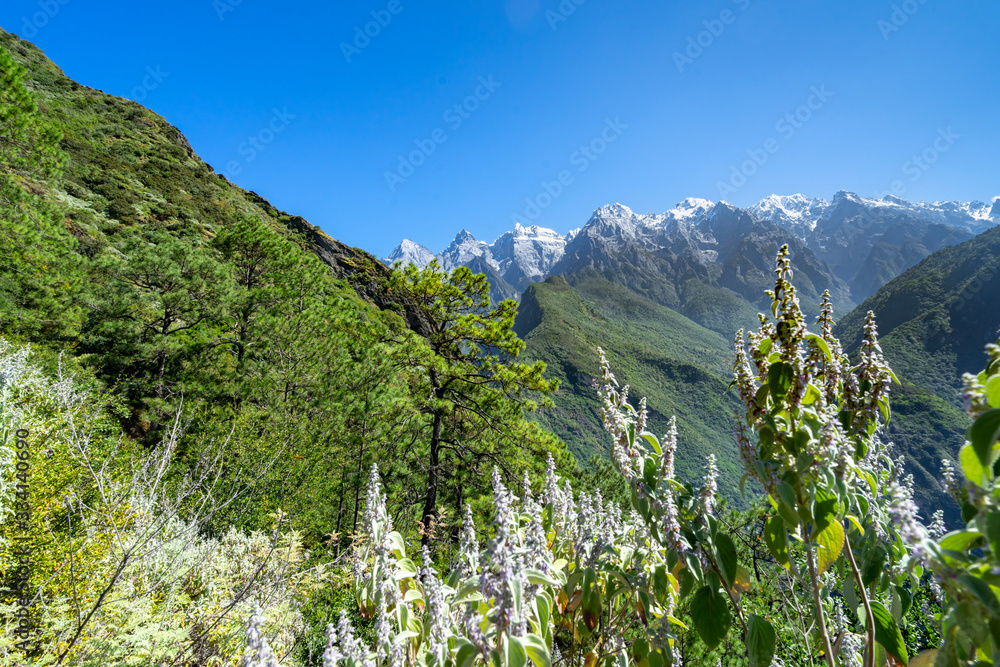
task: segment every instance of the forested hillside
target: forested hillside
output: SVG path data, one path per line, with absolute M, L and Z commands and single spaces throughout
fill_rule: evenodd
M 6 346 L 31 345 L 31 362 L 46 373 L 73 375 L 103 436 L 126 444 L 90 454 L 109 457 L 106 478 L 76 477 L 69 483 L 85 498 L 99 485 L 124 483 L 112 471 L 128 469 L 136 451 L 162 452 L 169 442 L 172 455 L 159 460 L 167 486 L 195 483 L 187 501 L 219 506 L 205 515 L 180 505 L 166 514 L 208 536 L 278 530 L 316 564 L 339 555 L 362 519 L 363 491 L 371 464 L 377 460 L 401 528 L 423 526 L 427 540 L 447 533 L 467 502 L 482 513 L 489 496 L 489 469 L 497 465 L 511 481 L 540 476 L 550 453 L 566 471 L 577 465 L 560 442 L 524 417 L 552 389 L 542 376 L 544 366 L 516 363 L 521 344 L 511 331 L 515 309 L 489 305 L 489 283 L 467 269 L 393 275 L 368 254 L 342 245 L 302 220 L 233 185 L 200 160 L 176 128 L 138 104 L 72 83 L 34 46 L 2 32 L 0 48 L 0 332 Z M 72 517 L 56 510 L 39 514 L 63 548 L 52 557 L 70 554 Z M 4 400 L 5 419 L 35 408 L 38 396 L 18 393 Z M 73 461 L 73 439 L 62 440 L 57 429 L 51 449 Z M 99 609 L 99 590 L 80 594 Z M 207 459 L 213 463 L 210 483 L 199 471 Z M 58 484 L 37 493 L 62 494 L 67 489 Z M 93 629 L 81 621 L 79 642 Z
M 427 666 L 623 665 L 806 664 L 906 664 L 908 656 L 942 644 L 967 663 L 997 646 L 998 459 L 1000 445 L 1000 347 L 982 348 L 998 336 L 1000 228 L 932 254 L 847 314 L 857 296 L 960 234 L 900 217 L 888 225 L 913 243 L 866 239 L 861 273 L 840 276 L 857 257 L 843 248 L 835 265 L 820 256 L 821 244 L 852 239 L 853 213 L 806 240 L 779 223 L 721 203 L 670 229 L 621 207 L 606 207 L 571 238 L 520 227 L 493 246 L 503 264 L 452 245 L 445 259 L 391 269 L 214 172 L 169 122 L 139 105 L 72 82 L 34 46 L 0 30 L 0 626 L 0 665 L 37 664 Z M 968 481 L 940 469 L 943 458 L 956 459 Z M 969 527 L 945 536 L 945 520 Z M 968 412 L 958 408 L 961 382 Z

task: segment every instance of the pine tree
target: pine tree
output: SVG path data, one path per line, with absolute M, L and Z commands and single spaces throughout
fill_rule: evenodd
M 512 330 L 518 306 L 515 301 L 505 301 L 492 308 L 490 304 L 488 279 L 462 266 L 447 274 L 436 261 L 421 271 L 412 265 L 392 273 L 388 286 L 399 302 L 408 306 L 426 342 L 425 353 L 410 360 L 422 377 L 422 389 L 414 393 L 425 397 L 421 408 L 428 417 L 429 438 L 425 466 L 427 475 L 422 514 L 426 544 L 429 530 L 438 515 L 438 495 L 444 484 L 458 481 L 457 492 L 465 488 L 459 482 L 472 481 L 460 471 L 474 470 L 485 462 L 502 465 L 512 475 L 511 462 L 519 458 L 519 450 L 537 444 L 525 436 L 524 411 L 538 407 L 530 394 L 545 396 L 556 389 L 556 383 L 544 379 L 545 363 L 527 364 L 515 361 L 525 345 Z
M 82 311 L 76 299 L 82 282 L 81 258 L 74 253 L 76 241 L 63 225 L 59 210 L 42 199 L 45 190 L 59 179 L 64 156 L 59 147 L 61 135 L 41 118 L 33 92 L 26 85 L 27 71 L 15 62 L 7 51 L 0 45 L 0 330 L 35 337 L 70 337 L 77 331 Z

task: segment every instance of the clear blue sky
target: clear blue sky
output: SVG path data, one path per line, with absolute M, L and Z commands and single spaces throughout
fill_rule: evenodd
M 1000 99 L 1000 7 L 995 0 L 864 0 L 719 0 L 688 2 L 653 0 L 466 0 L 360 0 L 353 2 L 214 0 L 3 0 L 0 27 L 32 39 L 74 80 L 113 94 L 137 98 L 183 130 L 198 153 L 219 172 L 236 163 L 232 180 L 269 198 L 278 207 L 304 216 L 333 236 L 382 256 L 405 236 L 440 251 L 461 227 L 487 242 L 513 226 L 512 215 L 564 232 L 584 224 L 595 207 L 619 201 L 639 211 L 662 212 L 689 195 L 747 205 L 771 193 L 830 197 L 840 188 L 871 196 L 902 184 L 905 199 L 989 200 L 1000 193 L 1000 135 L 996 128 Z M 422 141 L 426 154 L 412 173 L 398 162 Z M 753 172 L 742 185 L 720 197 L 719 182 L 742 183 L 732 169 Z M 374 16 L 387 25 L 367 25 L 374 38 L 354 40 Z M 750 152 L 766 163 L 742 167 Z M 911 161 L 926 151 L 933 164 Z M 545 181 L 558 197 L 543 197 Z M 530 210 L 527 197 L 545 206 Z

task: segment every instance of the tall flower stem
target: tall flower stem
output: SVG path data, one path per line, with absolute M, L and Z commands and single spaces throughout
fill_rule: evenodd
M 820 634 L 823 646 L 824 656 L 829 667 L 836 667 L 831 644 L 826 625 L 825 617 L 822 602 L 820 596 L 820 591 L 816 568 L 813 556 L 815 545 L 810 543 L 809 548 L 806 554 L 811 582 L 816 611 L 816 621 Z
M 850 538 L 844 539 L 847 558 L 852 570 L 854 578 L 860 593 L 866 616 L 866 644 L 863 667 L 874 667 L 874 654 L 875 632 L 874 621 L 868 595 L 862 583 L 861 577 L 850 543 Z

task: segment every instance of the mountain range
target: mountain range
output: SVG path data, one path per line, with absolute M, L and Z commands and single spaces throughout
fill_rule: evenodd
M 617 203 L 597 209 L 585 225 L 564 235 L 547 228 L 517 226 L 488 245 L 463 229 L 445 250 L 437 254 L 407 238 L 382 262 L 391 265 L 398 261 L 423 266 L 437 258 L 446 270 L 475 262 L 489 268 L 496 291 L 507 294 L 522 293 L 528 285 L 552 275 L 570 275 L 587 267 L 595 269 L 669 307 L 685 309 L 684 283 L 691 278 L 757 302 L 761 277 L 769 275 L 770 267 L 754 261 L 755 251 L 780 241 L 791 243 L 795 259 L 811 280 L 830 289 L 836 303 L 845 311 L 876 292 L 884 284 L 935 251 L 969 239 L 1000 222 L 1000 197 L 993 201 L 913 203 L 891 196 L 873 200 L 842 190 L 830 200 L 808 198 L 800 194 L 785 196 L 772 195 L 745 209 L 728 204 L 689 197 L 664 214 L 636 214 L 626 206 Z M 774 252 L 761 253 L 768 264 Z
M 833 295 L 845 348 L 855 352 L 865 311 L 874 309 L 884 335 L 883 349 L 905 384 L 896 392 L 890 435 L 918 479 L 918 503 L 929 510 L 945 502 L 935 483 L 940 458 L 956 454 L 966 423 L 956 392 L 960 373 L 981 369 L 983 344 L 1000 329 L 1000 226 L 1000 201 L 911 203 L 895 198 L 869 199 L 841 190 L 830 201 L 797 195 L 769 197 L 748 208 L 690 198 L 663 214 L 637 214 L 620 203 L 599 208 L 581 228 L 562 234 L 538 226 L 516 227 L 488 245 L 464 231 L 439 255 L 412 241 L 403 241 L 383 263 L 410 262 L 422 266 L 437 258 L 446 269 L 464 265 L 489 277 L 495 300 L 520 299 L 515 329 L 526 343 L 525 358 L 546 361 L 549 375 L 562 381 L 554 406 L 537 417 L 583 461 L 608 452 L 595 385 L 598 345 L 606 350 L 619 380 L 632 386 L 632 397 L 648 396 L 653 430 L 663 434 L 670 416 L 677 415 L 681 432 L 677 471 L 689 480 L 699 475 L 706 455 L 716 453 L 722 473 L 720 488 L 737 503 L 740 464 L 732 436 L 733 414 L 740 405 L 728 388 L 734 332 L 757 325 L 757 313 L 765 309 L 776 250 L 787 242 L 792 251 L 796 285 L 806 311 L 814 313 L 824 289 Z M 72 82 L 36 48 L 2 32 L 0 40 L 31 73 L 31 85 L 43 94 L 39 111 L 66 129 L 60 146 L 68 155 L 64 183 L 49 195 L 65 209 L 64 227 L 77 238 L 83 256 L 101 256 L 122 239 L 158 229 L 199 247 L 242 216 L 253 216 L 323 260 L 348 291 L 382 311 L 394 308 L 379 286 L 388 270 L 371 255 L 338 242 L 300 217 L 281 212 L 260 196 L 237 187 L 204 163 L 177 128 L 139 105 Z

